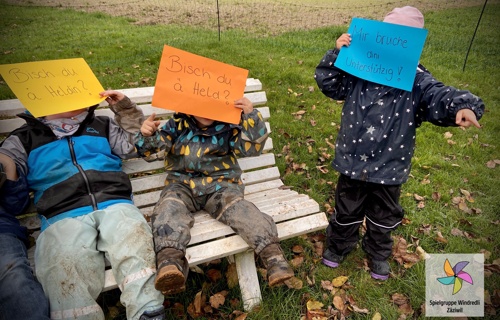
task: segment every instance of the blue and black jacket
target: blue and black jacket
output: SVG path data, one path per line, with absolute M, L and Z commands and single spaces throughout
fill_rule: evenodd
M 122 158 L 131 153 L 135 153 L 135 148 L 129 141 L 129 134 L 123 130 L 110 117 L 94 115 L 94 108 L 90 108 L 87 118 L 81 123 L 77 132 L 70 136 L 59 139 L 53 134 L 52 130 L 37 119 L 28 114 L 17 115 L 25 120 L 26 124 L 12 132 L 0 146 L 0 152 L 9 155 L 16 163 L 21 174 L 25 174 L 29 188 L 34 193 L 34 202 L 38 212 L 42 217 L 42 230 L 51 224 L 64 218 L 80 216 L 116 203 L 132 203 L 132 187 L 127 174 L 122 171 Z M 127 97 L 127 102 L 134 106 Z M 142 111 L 139 116 L 142 121 Z

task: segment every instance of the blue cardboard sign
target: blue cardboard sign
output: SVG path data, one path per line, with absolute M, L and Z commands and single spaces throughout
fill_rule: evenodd
M 335 63 L 336 67 L 362 79 L 408 91 L 412 90 L 416 71 L 428 31 L 424 29 L 359 18 L 353 18 L 348 32 L 351 36 L 351 43 L 349 47 L 342 47 Z

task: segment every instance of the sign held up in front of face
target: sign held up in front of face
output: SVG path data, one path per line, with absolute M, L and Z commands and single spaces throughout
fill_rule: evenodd
M 104 90 L 102 86 L 86 62 L 83 58 L 54 60 L 9 64 L 0 65 L 0 73 L 11 89 L 27 110 L 35 117 L 39 117 L 86 108 L 99 103 L 105 99 L 98 95 Z
M 187 114 L 234 124 L 238 124 L 241 117 L 241 110 L 234 107 L 234 101 L 243 97 L 248 71 L 244 69 L 210 59 L 165 45 L 163 50 L 156 81 L 152 103 L 153 107 L 168 109 Z
M 357 77 L 373 82 L 405 90 L 411 91 L 420 57 L 428 31 L 424 29 L 359 18 L 353 18 L 348 31 L 352 38 L 350 46 L 341 48 L 335 66 Z

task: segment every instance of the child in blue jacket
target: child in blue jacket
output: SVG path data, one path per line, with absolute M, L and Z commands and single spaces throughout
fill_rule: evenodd
M 28 190 L 33 192 L 34 202 L 42 221 L 41 232 L 38 238 L 35 253 L 36 274 L 50 302 L 50 317 L 54 319 L 104 319 L 104 313 L 96 301 L 104 285 L 105 257 L 110 261 L 113 274 L 121 291 L 121 301 L 126 308 L 127 319 L 143 320 L 150 319 L 159 320 L 164 318 L 163 295 L 153 287 L 156 272 L 151 229 L 139 209 L 133 205 L 131 184 L 127 175 L 122 170 L 122 158 L 137 155 L 131 137 L 138 131 L 144 118 L 141 110 L 127 97 L 117 91 L 109 90 L 101 93 L 115 113 L 116 121 L 106 116 L 94 115 L 97 106 L 38 118 L 25 114 L 17 115 L 25 120 L 26 124 L 12 132 L 0 145 L 0 155 L 14 160 L 19 177 L 26 177 L 27 186 L 23 190 L 24 197 L 28 197 Z

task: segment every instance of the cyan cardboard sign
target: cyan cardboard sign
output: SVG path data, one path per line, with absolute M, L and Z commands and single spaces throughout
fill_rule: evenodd
M 349 47 L 343 47 L 340 51 L 335 66 L 357 77 L 373 82 L 409 91 L 412 89 L 416 71 L 428 31 L 424 29 L 371 20 L 358 18 L 353 18 L 348 31 L 352 39 Z

